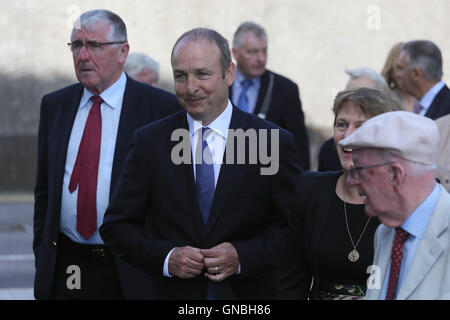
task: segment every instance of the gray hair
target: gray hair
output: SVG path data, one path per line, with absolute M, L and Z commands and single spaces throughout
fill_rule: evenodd
M 144 69 L 147 68 L 159 74 L 160 66 L 158 62 L 147 55 L 143 53 L 131 53 L 128 57 L 124 66 L 126 73 L 132 77 L 134 77 L 138 74 Z
M 77 29 L 85 28 L 88 29 L 93 25 L 99 22 L 108 22 L 111 26 L 110 34 L 107 37 L 109 42 L 120 41 L 127 42 L 127 33 L 126 26 L 122 19 L 116 14 L 110 11 L 103 9 L 98 9 L 85 12 L 77 19 L 72 30 L 72 37 Z
M 248 32 L 252 32 L 254 36 L 260 39 L 264 39 L 267 40 L 267 35 L 265 29 L 261 26 L 251 21 L 247 21 L 247 22 L 242 23 L 237 29 L 234 34 L 233 41 L 233 47 L 237 49 L 239 49 L 243 43 L 244 41 L 244 35 L 248 33 Z
M 409 41 L 402 46 L 401 50 L 406 52 L 406 63 L 408 64 L 408 68 L 411 69 L 414 67 L 419 67 L 424 73 L 427 80 L 432 81 L 439 81 L 443 75 L 442 66 L 443 64 L 442 59 L 442 55 L 440 50 L 433 42 L 425 40 L 417 40 L 413 41 Z
M 361 78 L 362 77 L 366 77 L 370 79 L 374 82 L 375 86 L 374 88 L 380 91 L 384 92 L 388 92 L 389 88 L 387 83 L 385 79 L 379 74 L 375 71 L 369 68 L 365 67 L 360 67 L 362 68 L 351 69 L 353 70 L 348 70 L 344 71 L 350 76 L 349 82 L 355 79 Z
M 207 40 L 216 44 L 220 50 L 221 56 L 220 60 L 223 74 L 222 73 L 223 78 L 225 76 L 225 72 L 229 67 L 232 61 L 230 47 L 229 49 L 228 41 L 220 34 L 216 31 L 211 29 L 201 28 L 196 28 L 182 34 L 177 40 L 173 47 L 171 54 L 171 61 L 173 61 L 173 55 L 176 47 L 183 41 L 192 41 Z

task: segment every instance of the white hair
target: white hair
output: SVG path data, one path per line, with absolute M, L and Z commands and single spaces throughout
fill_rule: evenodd
M 134 77 L 138 74 L 144 69 L 147 68 L 157 73 L 160 71 L 160 66 L 158 62 L 144 53 L 131 53 L 128 57 L 124 66 L 126 73 L 132 77 Z
M 127 32 L 125 24 L 121 18 L 116 14 L 110 11 L 103 9 L 98 9 L 85 12 L 75 21 L 74 26 L 72 30 L 72 38 L 77 29 L 85 28 L 88 29 L 95 24 L 101 22 L 106 22 L 110 24 L 111 28 L 108 36 L 107 37 L 108 41 L 120 41 L 127 42 Z
M 385 79 L 379 74 L 375 71 L 369 68 L 365 67 L 360 67 L 362 68 L 351 69 L 353 70 L 348 70 L 344 71 L 350 76 L 349 82 L 353 80 L 353 79 L 357 79 L 362 77 L 366 77 L 372 80 L 375 84 L 375 89 L 376 89 L 383 92 L 387 92 L 389 88 L 387 83 Z

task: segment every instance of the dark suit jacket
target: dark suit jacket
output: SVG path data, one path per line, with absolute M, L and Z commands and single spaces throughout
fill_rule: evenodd
M 57 239 L 60 221 L 61 197 L 65 164 L 69 139 L 75 117 L 83 91 L 83 86 L 79 83 L 46 95 L 42 98 L 38 140 L 38 157 L 37 180 L 35 189 L 34 232 L 33 248 L 35 256 L 36 273 L 35 278 L 35 298 L 40 299 L 49 299 L 55 267 Z M 111 181 L 111 194 L 117 183 L 134 131 L 138 128 L 152 121 L 157 120 L 181 109 L 175 96 L 167 92 L 144 84 L 127 77 L 127 82 L 123 100 L 114 156 Z M 145 280 L 143 273 L 138 274 L 138 270 L 133 271 L 130 266 L 119 260 L 117 266 L 125 296 L 129 298 L 143 298 L 143 284 Z
M 191 279 L 184 279 L 163 277 L 164 260 L 172 248 L 188 245 L 199 248 L 210 248 L 224 242 L 231 242 L 237 250 L 241 266 L 241 274 L 232 276 L 216 285 L 217 299 L 254 298 L 264 299 L 274 297 L 274 267 L 278 266 L 280 252 L 285 238 L 279 227 L 286 226 L 293 199 L 294 183 L 300 172 L 299 162 L 291 134 L 280 128 L 280 161 L 278 173 L 274 175 L 260 175 L 261 164 L 222 164 L 208 223 L 204 227 L 198 205 L 192 164 L 175 165 L 171 158 L 171 151 L 180 141 L 171 141 L 172 131 L 181 128 L 189 130 L 185 112 L 181 112 L 137 130 L 116 193 L 107 211 L 100 233 L 103 239 L 118 256 L 149 274 L 152 279 L 153 299 L 205 299 L 208 279 L 202 275 Z M 229 129 L 275 129 L 279 127 L 234 107 Z
M 445 115 L 450 114 L 450 92 L 449 88 L 445 85 L 438 93 L 434 99 L 432 103 L 425 114 L 425 116 L 435 120 Z
M 310 167 L 310 156 L 308 136 L 304 121 L 304 116 L 301 101 L 299 95 L 299 88 L 294 82 L 276 73 L 267 70 L 262 76 L 260 88 L 254 112 L 254 114 L 259 114 L 268 88 L 270 80 L 270 75 L 274 75 L 274 85 L 268 111 L 265 119 L 276 124 L 281 127 L 289 131 L 294 135 L 296 147 L 301 159 L 303 168 L 307 171 Z M 230 97 L 232 97 L 232 91 L 230 86 Z
M 343 171 L 338 172 L 305 172 L 299 180 L 295 192 L 295 209 L 289 221 L 290 229 L 288 235 L 288 239 L 289 247 L 280 271 L 280 282 L 281 284 L 277 293 L 277 298 L 286 299 L 301 299 L 314 298 L 318 296 L 319 263 L 318 262 L 320 240 L 326 225 L 336 187 L 337 180 Z M 313 276 L 314 278 L 314 284 L 311 290 L 310 289 Z

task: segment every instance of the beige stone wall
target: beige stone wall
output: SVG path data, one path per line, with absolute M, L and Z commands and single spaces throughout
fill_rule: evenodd
M 450 66 L 450 42 L 447 35 L 450 30 L 450 1 L 444 0 L 200 0 L 0 0 L 0 137 L 33 135 L 37 132 L 40 99 L 44 93 L 52 91 L 75 81 L 71 55 L 66 45 L 69 40 L 72 23 L 81 12 L 97 8 L 104 8 L 114 11 L 122 17 L 127 25 L 131 50 L 148 53 L 161 63 L 162 79 L 165 88 L 172 89 L 172 80 L 169 55 L 174 42 L 184 31 L 198 26 L 209 27 L 217 30 L 230 40 L 236 27 L 245 20 L 252 20 L 263 25 L 267 30 L 269 38 L 269 68 L 288 77 L 298 83 L 311 139 L 313 169 L 318 146 L 325 137 L 331 134 L 332 113 L 331 107 L 335 94 L 345 86 L 348 77 L 343 70 L 365 66 L 380 71 L 390 47 L 397 42 L 415 39 L 431 39 L 441 48 L 444 60 L 444 80 L 449 82 Z
M 0 72 L 13 75 L 29 74 L 48 79 L 56 74 L 74 80 L 71 56 L 65 45 L 69 38 L 71 23 L 79 12 L 95 8 L 107 8 L 119 14 L 127 24 L 132 51 L 140 51 L 148 53 L 161 62 L 162 76 L 163 81 L 172 83 L 169 55 L 173 43 L 182 32 L 197 26 L 212 27 L 231 40 L 235 29 L 243 20 L 253 20 L 265 26 L 269 36 L 269 58 L 268 67 L 287 76 L 299 84 L 307 122 L 310 127 L 329 128 L 331 121 L 330 107 L 335 94 L 344 87 L 347 80 L 344 69 L 367 66 L 380 71 L 390 46 L 399 41 L 422 38 L 430 39 L 436 42 L 443 52 L 445 62 L 450 61 L 450 42 L 445 40 L 450 27 L 450 0 L 338 0 L 278 0 L 229 0 L 225 1 L 213 0 L 94 0 L 1 0 L 0 23 L 1 40 L 0 51 Z M 444 80 L 448 75 L 449 63 L 444 63 Z

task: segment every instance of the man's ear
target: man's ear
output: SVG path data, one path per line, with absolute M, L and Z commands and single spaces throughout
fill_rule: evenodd
M 406 176 L 406 170 L 403 164 L 396 162 L 394 164 L 390 165 L 389 170 L 389 174 L 390 180 L 394 186 L 399 187 L 402 185 Z
M 236 73 L 236 67 L 234 63 L 232 61 L 227 69 L 225 73 L 225 75 L 228 86 L 231 86 L 234 81 Z
M 126 43 L 122 45 L 119 51 L 119 60 L 120 64 L 124 65 L 128 56 L 129 50 L 129 45 L 130 44 Z
M 423 78 L 424 76 L 423 70 L 420 68 L 416 66 L 417 67 L 413 67 L 411 71 L 414 78 L 419 78 L 417 77 Z

